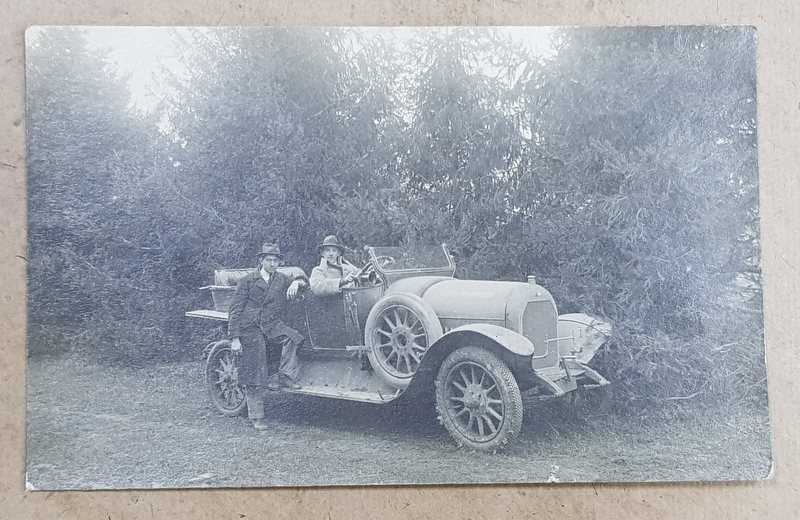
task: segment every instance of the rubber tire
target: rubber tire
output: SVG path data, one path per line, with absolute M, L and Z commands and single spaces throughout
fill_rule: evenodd
M 209 352 L 206 362 L 206 385 L 210 399 L 215 409 L 224 416 L 234 417 L 243 415 L 247 408 L 244 387 L 234 382 L 234 387 L 240 391 L 241 401 L 233 405 L 220 400 L 220 396 L 217 395 L 216 384 L 218 377 L 216 370 L 219 360 L 226 356 L 233 362 L 233 366 L 237 376 L 239 368 L 240 356 L 231 350 L 231 342 L 228 340 L 223 340 L 215 343 Z
M 384 381 L 395 388 L 406 389 L 420 365 L 404 374 L 385 366 L 385 356 L 380 352 L 379 329 L 384 313 L 396 308 L 403 308 L 412 312 L 423 327 L 426 335 L 426 350 L 422 352 L 422 358 L 427 351 L 443 334 L 441 324 L 435 312 L 428 303 L 418 296 L 408 293 L 389 294 L 377 303 L 370 312 L 365 323 L 365 340 L 367 348 L 367 355 L 371 365 L 377 375 Z
M 439 415 L 439 419 L 459 446 L 482 452 L 494 452 L 504 449 L 521 431 L 523 416 L 523 407 L 521 393 L 514 377 L 507 365 L 495 354 L 483 348 L 468 346 L 460 348 L 449 354 L 440 367 L 435 383 L 436 408 Z M 457 407 L 450 398 L 452 393 L 447 389 L 449 375 L 467 364 L 471 364 L 480 368 L 493 379 L 497 389 L 497 396 L 502 403 L 503 418 L 494 434 L 487 435 L 485 439 L 478 439 L 479 432 L 471 432 L 475 434 L 470 436 L 465 427 L 456 416 Z

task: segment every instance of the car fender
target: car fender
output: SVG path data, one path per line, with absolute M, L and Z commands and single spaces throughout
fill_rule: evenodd
M 519 333 L 497 325 L 482 323 L 464 325 L 447 330 L 436 342 L 432 344 L 423 358 L 418 370 L 404 393 L 413 396 L 424 395 L 426 390 L 432 388 L 437 373 L 446 356 L 460 347 L 471 346 L 483 348 L 493 352 L 505 362 L 517 379 L 517 383 L 523 383 L 532 372 L 530 368 L 530 357 L 534 352 L 534 347 L 531 341 Z
M 457 327 L 448 331 L 437 341 L 435 345 L 446 342 L 458 341 L 458 336 L 463 336 L 465 341 L 469 341 L 469 336 L 473 334 L 477 334 L 486 338 L 499 345 L 510 352 L 520 356 L 531 356 L 534 352 L 534 346 L 532 342 L 522 335 L 514 331 L 497 325 L 496 324 L 469 324 Z

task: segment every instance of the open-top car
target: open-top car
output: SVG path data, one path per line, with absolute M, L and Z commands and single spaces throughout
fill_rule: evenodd
M 333 296 L 319 297 L 308 292 L 287 311 L 286 323 L 307 338 L 301 350 L 300 388 L 286 392 L 381 404 L 390 403 L 401 395 L 412 396 L 433 391 L 440 420 L 458 444 L 478 451 L 494 451 L 504 446 L 521 431 L 524 392 L 560 397 L 582 388 L 608 385 L 608 381 L 587 365 L 611 332 L 610 324 L 583 314 L 558 315 L 553 297 L 530 276 L 526 282 L 469 280 L 455 279 L 456 263 L 445 245 L 438 247 L 364 247 L 369 259 L 358 275 L 356 284 Z M 246 408 L 244 391 L 238 380 L 238 358 L 227 339 L 209 344 L 206 371 L 208 391 L 216 408 L 225 415 L 238 415 Z M 226 321 L 228 308 L 237 281 L 253 269 L 218 270 L 212 292 L 216 309 L 186 312 L 187 316 Z M 280 267 L 285 272 L 297 275 L 299 267 Z

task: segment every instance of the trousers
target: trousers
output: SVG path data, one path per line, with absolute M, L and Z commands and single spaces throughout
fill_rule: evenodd
M 279 374 L 287 377 L 293 381 L 297 381 L 299 374 L 299 363 L 297 353 L 300 344 L 284 333 L 270 338 L 258 327 L 249 327 L 241 331 L 239 338 L 242 345 L 242 361 L 239 377 L 245 389 L 248 411 L 248 418 L 253 419 L 260 419 L 264 417 L 263 402 L 269 375 L 268 359 L 279 347 L 280 351 Z

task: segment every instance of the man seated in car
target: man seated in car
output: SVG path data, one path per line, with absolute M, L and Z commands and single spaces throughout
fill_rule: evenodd
M 328 235 L 316 249 L 321 256 L 320 264 L 313 269 L 309 280 L 311 291 L 318 296 L 327 296 L 339 294 L 343 288 L 354 284 L 359 269 L 342 257 L 344 249 L 335 235 Z

